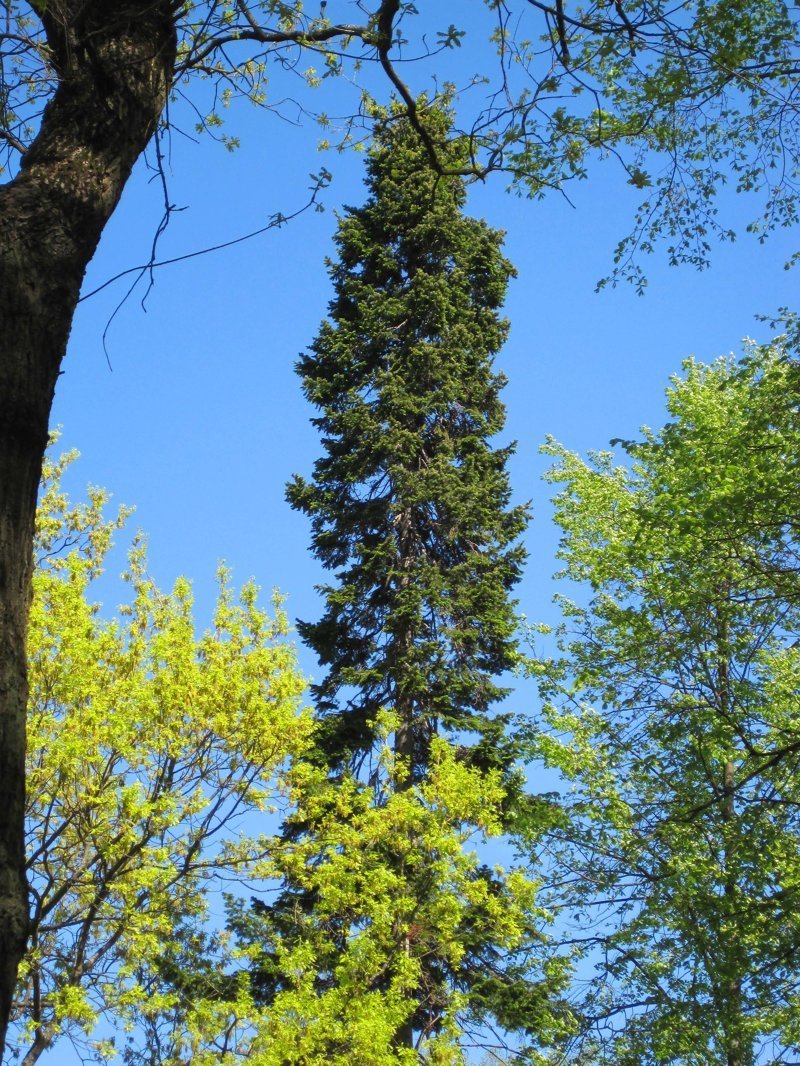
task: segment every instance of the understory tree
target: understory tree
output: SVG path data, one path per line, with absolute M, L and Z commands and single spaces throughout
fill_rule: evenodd
M 32 898 L 30 938 L 13 1005 L 10 1048 L 29 1066 L 61 1041 L 72 1040 L 85 1059 L 108 1060 L 133 1018 L 136 1032 L 159 1033 L 171 1019 L 172 1043 L 151 1045 L 149 1062 L 196 1062 L 205 1050 L 216 1063 L 247 1002 L 247 981 L 236 980 L 231 955 L 207 919 L 220 883 L 239 883 L 260 875 L 267 856 L 266 842 L 251 835 L 254 816 L 277 801 L 281 771 L 306 745 L 311 721 L 299 704 L 305 686 L 279 603 L 272 618 L 258 606 L 256 586 L 246 585 L 236 597 L 223 570 L 212 632 L 196 637 L 190 585 L 181 579 L 170 594 L 161 593 L 147 573 L 143 544 L 135 543 L 125 575 L 129 596 L 117 619 L 104 619 L 91 595 L 121 520 L 105 517 L 106 493 L 93 489 L 87 504 L 72 505 L 60 486 L 67 459 L 47 464 L 37 529 L 37 562 L 29 639 L 31 690 L 28 745 L 27 866 Z M 191 993 L 164 980 L 177 957 L 187 962 L 196 977 Z M 197 961 L 210 956 L 220 963 L 201 985 Z M 198 942 L 187 956 L 187 933 Z
M 565 777 L 564 820 L 549 840 L 549 859 L 563 916 L 595 965 L 595 979 L 576 987 L 576 1009 L 583 1019 L 577 1060 L 641 1066 L 653 1062 L 729 1066 L 795 1062 L 800 1048 L 798 887 L 800 883 L 800 562 L 798 532 L 800 370 L 794 357 L 779 345 L 752 349 L 741 363 L 725 358 L 709 366 L 689 362 L 668 393 L 669 424 L 625 446 L 632 465 L 617 465 L 611 453 L 597 453 L 586 462 L 552 442 L 545 449 L 558 460 L 549 477 L 561 488 L 555 502 L 565 576 L 581 588 L 575 600 L 562 599 L 565 621 L 557 635 L 560 653 L 535 663 L 544 698 L 543 716 L 530 748 Z
M 541 915 L 533 905 L 533 886 L 520 875 L 491 869 L 460 849 L 473 832 L 498 831 L 520 788 L 505 720 L 492 707 L 504 694 L 497 677 L 516 662 L 513 588 L 520 576 L 525 507 L 511 506 L 506 464 L 511 449 L 493 444 L 505 421 L 499 393 L 504 381 L 491 364 L 508 331 L 500 309 L 512 269 L 500 252 L 501 234 L 462 213 L 466 194 L 462 178 L 436 175 L 420 137 L 399 108 L 381 114 L 367 165 L 368 202 L 340 218 L 329 318 L 298 366 L 325 448 L 310 480 L 296 478 L 287 492 L 292 503 L 312 518 L 314 552 L 337 580 L 321 589 L 326 605 L 320 621 L 299 623 L 300 633 L 318 656 L 325 676 L 313 689 L 318 713 L 314 755 L 320 779 L 285 826 L 285 891 L 273 905 L 256 904 L 247 920 L 240 911 L 235 926 L 250 944 L 262 948 L 253 981 L 268 1001 L 286 996 L 286 950 L 306 959 L 307 1005 L 296 1018 L 320 1017 L 317 1001 L 349 1002 L 356 1011 L 373 999 L 387 1004 L 387 1044 L 399 1061 L 414 1061 L 415 1047 L 435 1062 L 446 1040 L 459 1061 L 458 1036 L 487 1024 L 545 1041 L 558 1029 L 548 997 L 559 975 L 537 968 Z M 429 135 L 457 166 L 464 146 L 446 142 L 451 115 L 419 101 Z M 346 1058 L 347 1033 L 327 1024 L 320 1030 Z M 350 892 L 332 892 L 331 878 L 350 877 Z M 352 970 L 362 983 L 351 997 Z M 369 952 L 370 965 L 358 962 L 359 952 Z
M 8 0 L 0 32 L 0 165 L 8 180 L 0 189 L 0 797 L 0 1042 L 3 1037 L 27 929 L 28 901 L 24 875 L 24 758 L 27 685 L 25 646 L 31 583 L 35 506 L 52 402 L 85 272 L 140 155 L 155 138 L 154 164 L 165 180 L 161 139 L 174 121 L 208 133 L 221 125 L 220 104 L 239 96 L 270 112 L 297 95 L 279 84 L 282 69 L 292 80 L 301 69 L 312 88 L 343 70 L 355 76 L 366 62 L 380 70 L 386 88 L 398 93 L 438 172 L 450 167 L 421 121 L 404 69 L 437 78 L 440 52 L 460 46 L 465 28 L 427 21 L 431 14 L 401 0 L 338 2 L 335 22 L 326 4 L 304 6 L 300 0 Z M 625 178 L 646 195 L 632 241 L 618 249 L 619 268 L 625 273 L 631 249 L 649 249 L 661 233 L 669 234 L 672 259 L 705 264 L 709 234 L 732 235 L 717 218 L 715 192 L 728 179 L 743 191 L 760 191 L 765 207 L 757 229 L 795 221 L 797 27 L 790 5 L 772 0 L 724 3 L 550 3 L 545 0 L 473 0 L 467 10 L 489 14 L 485 74 L 493 85 L 483 97 L 469 78 L 477 108 L 463 120 L 469 140 L 456 169 L 472 177 L 502 171 L 533 197 L 586 175 L 590 155 L 615 156 L 622 162 Z M 362 137 L 356 121 L 328 131 L 331 141 L 346 145 Z M 172 211 L 167 193 L 163 225 L 153 227 L 157 240 Z M 364 114 L 358 98 L 352 115 Z
M 474 847 L 502 833 L 505 793 L 501 773 L 467 766 L 444 740 L 433 740 L 426 778 L 412 787 L 390 744 L 396 721 L 385 715 L 380 724 L 375 753 L 375 782 L 371 786 L 346 773 L 333 782 L 321 768 L 305 763 L 290 776 L 295 809 L 282 839 L 273 841 L 274 873 L 285 885 L 276 903 L 238 903 L 230 909 L 241 952 L 251 963 L 251 996 L 263 1009 L 263 1021 L 253 1048 L 265 1063 L 332 1063 L 357 1066 L 391 1066 L 402 1063 L 462 1064 L 466 1047 L 492 1049 L 503 1056 L 511 1043 L 522 1061 L 532 1061 L 533 1049 L 563 1039 L 572 1025 L 569 1010 L 555 999 L 566 975 L 563 962 L 548 959 L 542 933 L 549 916 L 536 905 L 536 885 L 520 870 L 505 872 L 481 862 Z

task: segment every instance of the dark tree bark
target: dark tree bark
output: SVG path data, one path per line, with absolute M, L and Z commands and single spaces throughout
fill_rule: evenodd
M 52 0 L 40 11 L 58 76 L 58 87 L 44 114 L 39 135 L 24 157 L 18 177 L 0 190 L 0 1055 L 3 1046 L 19 963 L 25 948 L 28 911 L 23 848 L 25 720 L 27 698 L 26 639 L 36 498 L 55 384 L 65 351 L 84 273 L 135 163 L 154 131 L 165 102 L 177 52 L 173 5 L 169 0 Z

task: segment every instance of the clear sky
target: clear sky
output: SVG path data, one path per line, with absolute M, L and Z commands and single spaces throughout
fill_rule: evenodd
M 364 200 L 361 156 L 316 153 L 318 131 L 240 106 L 230 114 L 228 127 L 243 143 L 234 154 L 208 140 L 174 136 L 169 195 L 179 208 L 160 246 L 161 257 L 178 255 L 258 229 L 277 211 L 289 214 L 306 201 L 309 173 L 327 165 L 335 179 L 324 195 L 325 213 L 308 212 L 286 226 L 232 248 L 161 269 L 142 310 L 138 288 L 107 330 L 108 365 L 102 335 L 128 284 L 122 280 L 79 306 L 52 422 L 63 426 L 62 443 L 83 453 L 70 484 L 98 483 L 138 509 L 132 523 L 149 533 L 153 571 L 164 587 L 182 573 L 194 579 L 201 627 L 209 621 L 216 563 L 225 558 L 241 582 L 252 575 L 263 585 L 284 590 L 292 616 L 313 617 L 317 610 L 312 586 L 322 574 L 308 554 L 308 522 L 284 503 L 284 484 L 293 472 L 308 473 L 320 449 L 292 364 L 314 336 L 331 294 L 323 259 L 331 252 L 336 208 Z M 782 265 L 800 245 L 800 234 L 783 230 L 762 246 L 749 237 L 715 249 L 711 271 L 667 267 L 663 248 L 646 262 L 650 284 L 642 298 L 627 286 L 595 293 L 595 283 L 611 269 L 614 244 L 629 231 L 638 195 L 615 164 L 594 165 L 589 179 L 568 189 L 573 206 L 557 193 L 535 203 L 506 193 L 502 176 L 472 188 L 468 210 L 507 231 L 506 252 L 519 270 L 506 304 L 513 331 L 497 362 L 507 375 L 508 430 L 519 443 L 511 474 L 517 496 L 534 502 L 528 573 L 520 592 L 521 609 L 531 618 L 552 618 L 550 577 L 555 543 L 537 446 L 550 433 L 575 450 L 606 447 L 612 437 L 633 437 L 642 423 L 660 424 L 666 380 L 689 354 L 704 360 L 738 349 L 742 336 L 768 337 L 769 329 L 754 317 L 793 303 L 799 276 Z M 146 261 L 164 200 L 160 185 L 141 161 L 86 278 L 87 292 L 118 271 Z M 726 198 L 729 217 L 743 225 L 754 209 L 732 194 Z M 413 68 L 415 90 L 428 86 L 424 71 Z M 302 663 L 312 673 L 316 665 L 307 654 Z

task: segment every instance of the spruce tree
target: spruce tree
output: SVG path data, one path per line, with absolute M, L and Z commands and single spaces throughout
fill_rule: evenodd
M 382 114 L 367 165 L 367 202 L 344 213 L 336 238 L 338 257 L 329 264 L 334 290 L 329 316 L 298 368 L 325 446 L 310 480 L 294 479 L 288 499 L 312 519 L 314 553 L 333 574 L 321 620 L 298 625 L 326 671 L 314 690 L 317 712 L 315 766 L 297 766 L 292 812 L 275 853 L 275 873 L 284 883 L 275 902 L 231 907 L 230 924 L 253 963 L 251 989 L 256 1001 L 269 1005 L 274 1035 L 315 1060 L 363 1063 L 461 1062 L 460 1035 L 490 1023 L 494 1041 L 503 1030 L 541 1047 L 567 1031 L 570 1018 L 554 1006 L 565 973 L 562 963 L 542 960 L 541 914 L 535 906 L 535 886 L 521 873 L 488 868 L 468 846 L 470 840 L 499 834 L 519 782 L 505 718 L 492 707 L 505 693 L 497 677 L 515 662 L 515 613 L 510 594 L 521 574 L 526 508 L 512 507 L 506 466 L 511 447 L 493 447 L 492 438 L 503 428 L 502 378 L 491 365 L 509 330 L 500 310 L 513 268 L 501 253 L 501 233 L 462 213 L 467 193 L 462 178 L 437 174 L 417 133 L 398 110 Z M 451 139 L 449 114 L 421 103 L 428 134 L 458 170 L 460 145 Z
M 383 116 L 367 164 L 368 199 L 363 207 L 346 209 L 335 237 L 339 259 L 328 262 L 335 295 L 315 342 L 297 365 L 306 395 L 321 413 L 314 419 L 325 447 L 309 482 L 297 477 L 287 491 L 291 504 L 311 516 L 314 553 L 335 576 L 335 583 L 322 587 L 326 608 L 320 621 L 299 623 L 301 636 L 317 654 L 327 674 L 313 692 L 320 718 L 320 755 L 333 768 L 359 759 L 373 747 L 377 714 L 386 707 L 397 715 L 396 751 L 408 764 L 411 781 L 423 776 L 431 737 L 440 730 L 472 735 L 472 758 L 486 766 L 501 757 L 503 724 L 487 712 L 505 693 L 496 678 L 514 662 L 515 615 L 509 593 L 519 579 L 525 550 L 516 542 L 526 523 L 525 507 L 510 507 L 506 465 L 512 448 L 493 448 L 491 440 L 504 426 L 504 408 L 498 396 L 506 380 L 492 369 L 492 359 L 507 337 L 508 323 L 499 313 L 513 268 L 501 252 L 502 234 L 462 212 L 467 195 L 463 178 L 437 174 L 418 135 L 398 110 Z M 442 156 L 459 165 L 459 142 L 447 142 L 451 118 L 441 109 L 425 108 L 425 123 Z

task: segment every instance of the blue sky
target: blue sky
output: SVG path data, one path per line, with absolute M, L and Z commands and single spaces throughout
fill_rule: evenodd
M 232 248 L 161 269 L 143 311 L 137 293 L 123 306 L 107 330 L 108 365 L 101 337 L 128 283 L 123 280 L 80 304 L 52 420 L 63 427 L 62 443 L 83 453 L 71 482 L 75 490 L 88 481 L 108 487 L 118 501 L 137 506 L 132 523 L 149 533 L 152 569 L 163 587 L 183 573 L 194 580 L 201 627 L 210 619 L 215 564 L 225 558 L 240 582 L 253 575 L 262 585 L 284 590 L 292 616 L 313 617 L 317 610 L 312 587 L 322 574 L 308 554 L 308 522 L 284 503 L 284 485 L 293 472 L 308 473 L 320 447 L 292 364 L 315 334 L 331 294 L 323 260 L 331 251 L 336 208 L 364 200 L 362 157 L 317 153 L 314 126 L 297 127 L 241 106 L 228 119 L 243 145 L 233 154 L 206 138 L 196 144 L 176 135 L 170 178 L 170 201 L 186 210 L 175 213 L 159 252 L 164 258 L 218 243 L 260 227 L 276 212 L 291 213 L 307 199 L 308 173 L 326 165 L 334 174 L 323 213 L 309 212 L 286 226 Z M 762 246 L 749 237 L 715 249 L 712 270 L 669 268 L 662 249 L 646 263 L 650 284 L 642 298 L 627 286 L 595 293 L 595 282 L 610 270 L 614 245 L 630 228 L 638 196 L 615 165 L 599 162 L 586 181 L 569 188 L 572 206 L 556 193 L 536 203 L 506 193 L 502 178 L 472 187 L 468 210 L 507 231 L 506 252 L 519 270 L 505 305 L 513 331 L 496 364 L 507 373 L 508 433 L 519 442 L 511 473 L 517 498 L 533 500 L 535 518 L 527 538 L 531 556 L 520 594 L 520 608 L 531 618 L 552 618 L 550 581 L 555 543 L 538 445 L 550 433 L 575 450 L 606 447 L 611 437 L 634 437 L 640 424 L 660 424 L 666 380 L 689 354 L 704 360 L 738 349 L 743 335 L 767 338 L 770 329 L 754 317 L 793 304 L 798 275 L 782 266 L 798 246 L 798 234 L 782 230 Z M 87 293 L 118 271 L 146 261 L 164 198 L 142 162 L 137 168 L 86 278 Z M 730 195 L 727 216 L 743 225 L 755 208 Z M 107 608 L 114 608 L 119 589 L 109 586 Z M 304 654 L 305 669 L 314 672 L 314 660 Z

